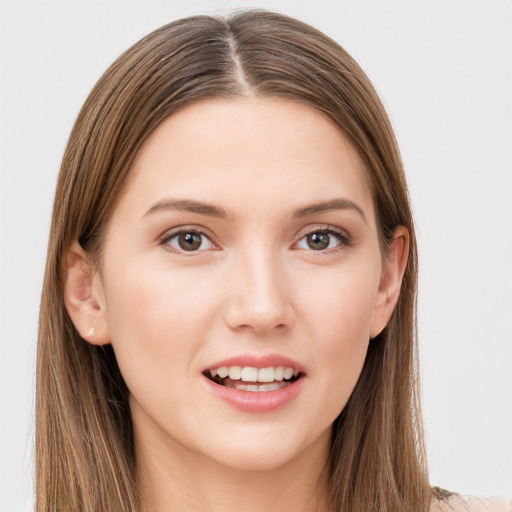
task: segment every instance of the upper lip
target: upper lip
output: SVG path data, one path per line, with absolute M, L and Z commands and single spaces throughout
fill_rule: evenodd
M 205 370 L 214 369 L 221 367 L 230 367 L 234 366 L 262 368 L 275 367 L 285 367 L 292 368 L 300 373 L 305 373 L 305 369 L 302 365 L 290 358 L 279 354 L 267 354 L 261 355 L 241 354 L 227 359 L 216 362 L 208 366 Z

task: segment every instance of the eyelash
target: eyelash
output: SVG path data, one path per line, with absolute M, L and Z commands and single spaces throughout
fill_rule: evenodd
M 334 254 L 347 248 L 351 246 L 351 239 L 347 232 L 338 228 L 331 226 L 326 227 L 309 230 L 302 235 L 297 243 L 299 243 L 310 235 L 319 233 L 326 234 L 337 239 L 339 243 L 335 247 L 319 250 L 311 249 L 307 251 L 315 255 Z M 330 240 L 329 243 L 330 246 Z
M 299 240 L 295 245 L 299 243 L 310 235 L 322 233 L 337 238 L 339 243 L 334 248 L 317 250 L 311 249 L 302 249 L 315 254 L 333 254 L 351 246 L 351 238 L 344 230 L 331 226 L 319 228 L 310 230 L 302 234 Z M 189 251 L 177 248 L 170 248 L 169 243 L 172 240 L 182 235 L 191 234 L 206 238 L 215 250 L 219 248 L 217 246 L 206 233 L 196 228 L 186 228 L 181 227 L 179 230 L 166 233 L 161 239 L 160 244 L 167 247 L 170 251 L 192 256 L 196 253 L 201 252 L 207 249 Z
M 183 249 L 175 248 L 170 246 L 169 242 L 173 239 L 183 235 L 191 234 L 206 238 L 210 242 L 214 248 L 217 248 L 216 244 L 212 241 L 210 237 L 202 231 L 195 228 L 190 228 L 182 227 L 178 229 L 180 230 L 170 232 L 165 234 L 161 240 L 161 245 L 166 246 L 173 252 L 177 252 L 181 254 L 188 255 L 192 255 L 198 252 L 202 252 L 202 250 L 197 250 L 187 251 Z M 201 246 L 203 243 L 201 241 Z

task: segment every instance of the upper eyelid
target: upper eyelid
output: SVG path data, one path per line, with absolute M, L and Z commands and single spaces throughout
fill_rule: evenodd
M 206 228 L 195 225 L 183 225 L 168 230 L 158 237 L 159 243 L 163 244 L 172 238 L 182 233 L 193 232 L 205 236 L 215 247 L 219 248 L 220 244 L 216 241 L 216 237 L 211 234 Z M 346 242 L 350 241 L 351 237 L 350 233 L 346 230 L 337 226 L 326 224 L 311 226 L 305 227 L 298 231 L 293 237 L 294 241 L 293 244 L 297 243 L 309 234 L 316 232 L 327 232 L 339 236 Z
M 297 233 L 296 237 L 300 240 L 305 236 L 312 233 L 319 232 L 326 232 L 333 233 L 347 240 L 351 239 L 350 233 L 346 230 L 342 228 L 332 225 L 327 224 L 320 226 L 319 225 L 312 227 L 304 228 Z
M 158 238 L 158 245 L 163 247 L 168 252 L 187 257 L 192 257 L 200 255 L 202 253 L 213 250 L 217 251 L 222 248 L 206 233 L 202 230 L 195 228 L 179 227 L 166 231 L 162 236 Z M 193 233 L 206 237 L 213 247 L 197 250 L 187 251 L 183 249 L 174 247 L 169 243 L 171 240 L 184 233 Z
M 192 225 L 188 226 L 184 225 L 186 226 L 181 226 L 167 230 L 163 234 L 158 237 L 158 240 L 163 243 L 176 236 L 183 233 L 196 233 L 204 236 L 210 240 L 211 242 L 215 244 L 214 237 L 204 228 Z

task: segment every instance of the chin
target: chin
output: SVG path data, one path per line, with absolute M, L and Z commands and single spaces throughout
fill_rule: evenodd
M 289 465 L 304 458 L 310 457 L 315 460 L 320 452 L 323 456 L 319 457 L 324 461 L 329 452 L 331 433 L 331 426 L 325 432 L 314 435 L 296 432 L 295 434 L 288 429 L 284 432 L 278 432 L 270 430 L 266 432 L 247 432 L 239 437 L 231 436 L 223 442 L 219 439 L 215 440 L 215 445 L 210 447 L 210 458 L 220 464 L 238 471 L 245 472 L 271 471 Z
M 289 464 L 296 458 L 297 454 L 294 450 L 282 450 L 276 451 L 272 447 L 246 446 L 240 447 L 235 447 L 231 450 L 227 450 L 215 457 L 216 462 L 224 466 L 240 472 L 259 472 L 276 470 Z

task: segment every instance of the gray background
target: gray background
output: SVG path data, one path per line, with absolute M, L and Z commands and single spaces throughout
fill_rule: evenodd
M 420 245 L 420 270 L 419 325 L 425 418 L 432 483 L 469 494 L 512 496 L 512 199 L 512 3 L 508 1 L 317 1 L 206 1 L 86 1 L 36 2 L 0 0 L 0 475 L 0 512 L 29 511 L 32 499 L 31 470 L 33 423 L 33 389 L 37 315 L 53 192 L 59 162 L 74 119 L 91 86 L 118 54 L 151 30 L 181 16 L 206 12 L 224 12 L 239 6 L 259 6 L 287 13 L 315 25 L 342 44 L 360 63 L 374 83 L 388 109 L 399 140 L 409 180 Z

